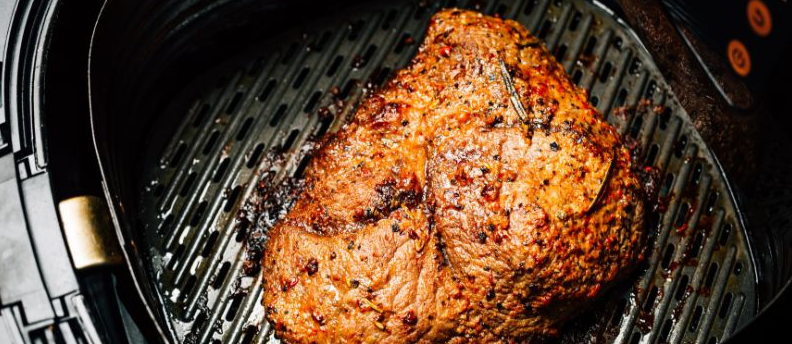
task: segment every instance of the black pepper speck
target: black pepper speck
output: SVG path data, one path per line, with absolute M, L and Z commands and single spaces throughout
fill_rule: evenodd
M 315 274 L 318 270 L 318 262 L 316 258 L 310 258 L 308 262 L 305 267 L 306 273 L 310 276 Z
M 491 300 L 495 298 L 495 291 L 493 287 L 489 287 L 487 291 L 486 298 L 487 300 Z

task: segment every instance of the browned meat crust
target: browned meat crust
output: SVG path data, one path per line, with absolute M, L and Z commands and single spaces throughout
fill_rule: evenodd
M 586 92 L 576 87 L 548 51 L 517 22 L 485 16 L 478 13 L 452 9 L 434 15 L 419 53 L 408 67 L 399 71 L 385 87 L 364 101 L 351 122 L 321 147 L 307 170 L 306 188 L 287 217 L 272 229 L 263 257 L 264 305 L 279 337 L 290 343 L 385 342 L 493 342 L 528 341 L 556 334 L 561 325 L 631 269 L 642 253 L 643 213 L 639 182 L 633 173 L 630 155 L 616 132 L 587 101 Z M 526 117 L 521 119 L 506 83 L 511 83 Z

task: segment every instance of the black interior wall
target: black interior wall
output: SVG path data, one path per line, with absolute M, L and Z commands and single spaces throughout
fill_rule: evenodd
M 152 141 L 153 131 L 176 127 L 183 118 L 163 118 L 163 107 L 194 78 L 216 64 L 249 47 L 251 43 L 276 35 L 302 22 L 319 18 L 329 12 L 342 9 L 353 1 L 330 3 L 304 0 L 292 1 L 286 0 L 264 1 L 249 0 L 231 1 L 151 1 L 143 2 L 124 0 L 107 2 L 93 38 L 89 65 L 90 101 L 96 144 L 113 207 L 126 238 L 139 237 L 138 209 L 136 200 L 139 195 L 141 163 L 146 152 L 155 151 L 165 143 Z M 136 245 L 124 241 L 124 248 L 130 256 L 131 269 L 138 278 L 147 276 L 143 263 L 146 252 L 137 252 Z M 165 324 L 163 313 L 153 308 L 158 298 L 147 281 L 138 280 L 144 297 L 160 324 Z

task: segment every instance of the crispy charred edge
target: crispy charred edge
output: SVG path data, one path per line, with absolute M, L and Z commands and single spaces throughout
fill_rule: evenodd
M 650 241 L 651 237 L 650 232 L 654 229 L 647 227 L 652 223 L 651 218 L 659 214 L 658 201 L 659 188 L 658 184 L 660 177 L 657 168 L 642 167 L 633 163 L 632 170 L 640 184 L 636 191 L 639 195 L 639 202 L 642 202 L 643 209 L 643 213 L 640 219 L 641 223 L 642 231 L 639 245 L 642 249 L 638 253 L 638 262 L 641 263 L 651 254 L 651 245 L 647 245 Z
M 402 179 L 390 178 L 382 182 L 375 186 L 376 195 L 370 206 L 360 210 L 354 214 L 354 219 L 359 222 L 366 223 L 372 223 L 388 217 L 394 211 L 403 207 L 410 209 L 417 208 L 423 200 L 423 191 L 417 177 L 413 174 L 411 177 Z
M 284 163 L 285 155 L 281 147 L 275 146 L 268 150 L 262 159 L 263 167 L 259 174 L 253 194 L 241 204 L 235 216 L 234 227 L 238 240 L 243 240 L 244 245 L 245 259 L 242 266 L 242 272 L 248 276 L 254 276 L 260 271 L 265 247 L 269 238 L 269 231 L 275 227 L 276 222 L 281 221 L 284 213 L 292 208 L 304 190 L 305 184 L 301 178 L 295 177 L 287 177 L 276 183 L 277 172 L 271 168 Z M 310 138 L 303 146 L 304 153 L 309 156 L 314 152 L 316 138 Z
M 639 141 L 625 134 L 619 137 L 621 146 L 628 152 L 628 160 L 630 172 L 637 178 L 638 186 L 635 191 L 638 195 L 636 202 L 640 202 L 643 210 L 642 215 L 638 220 L 641 224 L 642 230 L 639 246 L 643 249 L 638 254 L 638 263 L 642 263 L 646 257 L 650 254 L 651 246 L 649 242 L 651 238 L 650 232 L 654 228 L 647 228 L 651 223 L 651 217 L 659 215 L 659 191 L 660 173 L 657 168 L 639 162 L 644 161 L 646 151 L 642 151 L 641 145 Z M 644 99 L 635 106 L 621 108 L 614 110 L 615 115 L 620 116 L 625 116 L 630 111 L 634 115 L 640 112 L 653 112 L 656 116 L 668 115 L 663 106 L 653 106 L 648 100 Z

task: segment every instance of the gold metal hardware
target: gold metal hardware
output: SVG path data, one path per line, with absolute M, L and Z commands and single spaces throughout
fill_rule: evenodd
M 119 264 L 123 262 L 123 256 L 112 224 L 107 206 L 104 200 L 95 196 L 78 196 L 59 202 L 59 208 L 64 232 L 75 268 L 79 270 L 94 267 Z

